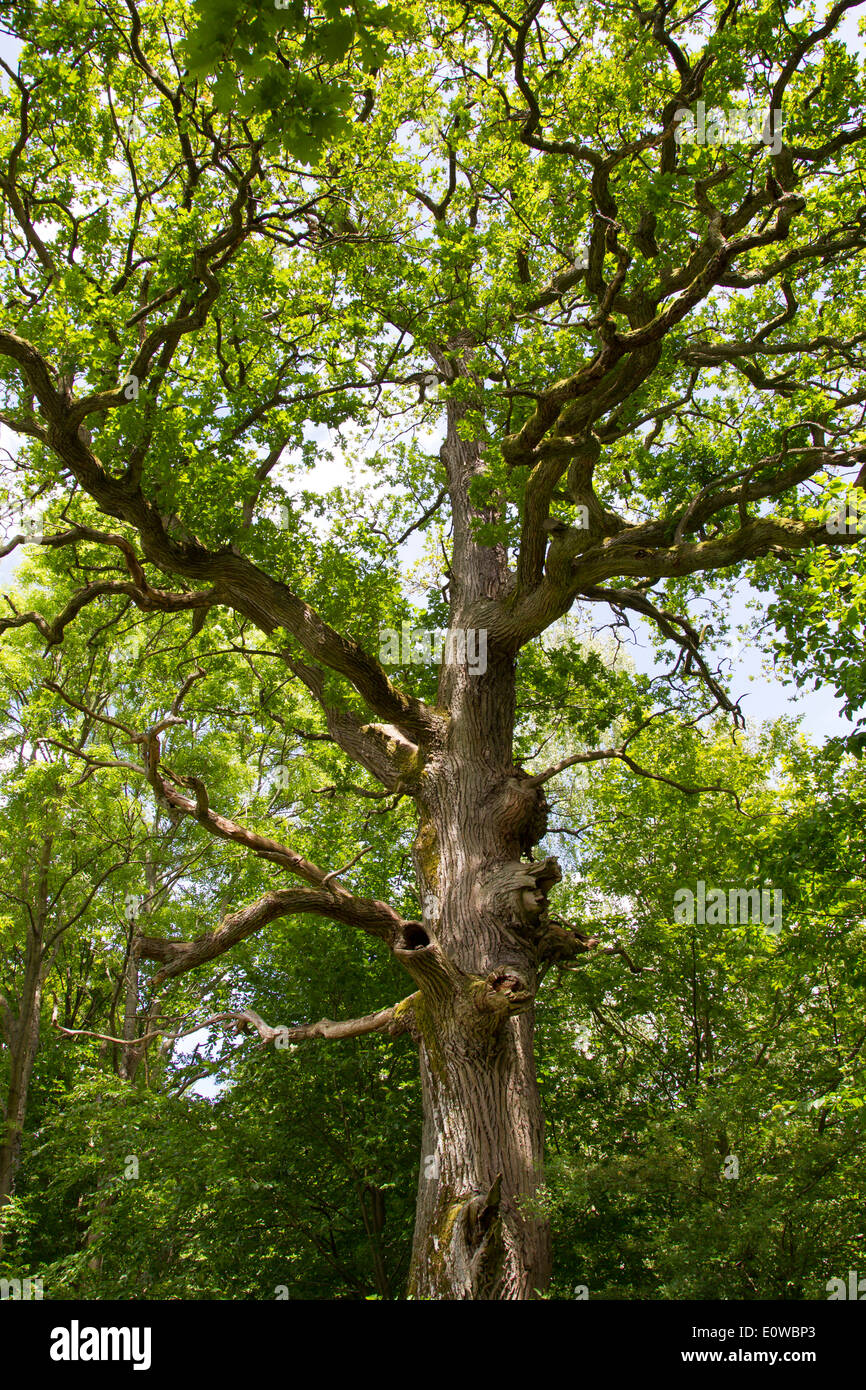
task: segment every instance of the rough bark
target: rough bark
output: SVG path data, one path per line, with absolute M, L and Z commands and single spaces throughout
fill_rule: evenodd
M 550 1273 L 550 1242 L 547 1221 L 531 1209 L 542 1175 L 542 1118 L 533 1058 L 531 1013 L 509 1020 L 502 1026 L 461 1026 L 452 1012 L 442 1028 L 442 1015 L 430 1015 L 428 1036 L 421 1044 L 424 1127 L 409 1294 L 412 1298 L 442 1300 L 513 1300 L 530 1298 L 546 1288 Z
M 415 1233 L 409 1291 L 412 1297 L 430 1299 L 524 1299 L 545 1288 L 550 1272 L 549 1236 L 546 1221 L 532 1207 L 543 1176 L 543 1124 L 533 1056 L 533 1000 L 537 983 L 546 887 L 559 876 L 554 864 L 520 862 L 520 840 L 544 803 L 539 793 L 527 796 L 515 771 L 496 771 L 486 757 L 462 758 L 444 750 L 438 758 L 414 851 L 424 906 L 423 924 L 411 929 L 397 953 L 418 983 L 413 1012 L 420 1057 L 424 1118 Z M 500 684 L 495 677 L 475 697 L 485 704 Z
M 524 1299 L 545 1288 L 551 1268 L 548 1224 L 532 1207 L 543 1176 L 543 1123 L 533 1056 L 533 1000 L 538 981 L 539 925 L 544 916 L 546 887 L 560 875 L 553 864 L 523 861 L 545 829 L 545 799 L 512 764 L 516 676 L 510 654 L 491 651 L 486 670 L 473 675 L 467 663 L 446 663 L 440 672 L 439 705 L 450 712 L 446 730 L 425 763 L 417 795 L 420 818 L 414 853 L 424 917 L 396 952 L 420 986 L 413 1010 L 420 1055 L 424 1118 L 415 1233 L 408 1293 L 418 1299 Z M 460 409 L 451 408 L 443 454 L 454 510 L 454 556 L 451 601 L 451 629 L 472 628 L 479 603 L 502 596 L 509 581 L 504 548 L 477 544 L 474 524 L 494 517 L 471 508 L 469 481 L 483 467 L 479 445 L 459 438 Z M 438 357 L 441 371 L 470 376 L 456 343 L 456 354 Z

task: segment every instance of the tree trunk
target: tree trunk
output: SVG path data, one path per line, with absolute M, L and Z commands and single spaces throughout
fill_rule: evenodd
M 520 850 L 536 835 L 543 799 L 513 767 L 494 773 L 486 757 L 452 756 L 447 750 L 427 767 L 425 796 L 431 817 L 423 819 L 414 847 L 423 905 L 423 921 L 409 926 L 397 954 L 420 986 L 412 1007 L 420 1056 L 424 1117 L 415 1235 L 409 1285 L 411 1297 L 435 1299 L 527 1299 L 544 1290 L 551 1272 L 547 1221 L 533 1208 L 543 1175 L 543 1124 L 533 1056 L 534 999 L 544 947 L 545 893 L 560 874 L 553 861 L 523 861 Z M 471 698 L 486 699 L 481 688 Z M 494 672 L 487 693 L 497 684 Z
M 33 911 L 28 913 L 24 968 L 17 1018 L 7 1008 L 4 1019 L 10 1053 L 10 1078 L 4 1108 L 4 1120 L 0 1143 L 0 1212 L 10 1202 L 20 1161 L 30 1084 L 35 1058 L 39 1047 L 42 993 L 44 978 L 44 933 L 47 916 L 47 878 L 51 857 L 52 838 L 46 836 L 41 852 Z M 27 899 L 28 876 L 25 871 L 22 896 Z M 3 1228 L 0 1219 L 0 1253 L 3 1248 Z
M 485 606 L 506 596 L 510 580 L 504 544 L 479 544 L 476 527 L 498 522 L 496 507 L 477 507 L 472 500 L 472 481 L 483 469 L 481 445 L 461 437 L 461 422 L 470 402 L 449 402 L 447 434 L 441 453 L 448 477 L 453 511 L 454 541 L 450 580 L 450 631 L 463 634 L 463 652 L 469 650 L 468 631 L 485 634 L 486 662 L 463 660 L 457 643 L 441 666 L 437 705 L 448 712 L 446 732 L 420 772 L 415 799 L 421 816 L 413 853 L 422 907 L 422 923 L 410 924 L 398 955 L 420 987 L 413 1001 L 413 1027 L 419 1045 L 424 1111 L 422 1151 L 409 1295 L 421 1299 L 528 1299 L 545 1290 L 550 1274 L 549 1223 L 533 1206 L 543 1177 L 543 1124 L 533 1054 L 534 1001 L 548 933 L 546 892 L 561 875 L 553 860 L 532 861 L 531 850 L 545 832 L 547 807 L 543 794 L 514 762 L 515 656 L 500 644 L 486 652 Z M 467 378 L 481 392 L 465 354 L 469 339 L 432 353 L 442 374 Z
M 15 1177 L 20 1161 L 29 1088 L 35 1056 L 38 1048 L 41 1000 L 41 986 L 38 974 L 32 979 L 26 970 L 22 992 L 19 1015 L 13 1027 L 13 1036 L 10 1052 L 10 1077 L 5 1106 L 5 1120 L 0 1151 L 0 1209 L 7 1204 L 13 1192 Z M 0 1228 L 0 1249 L 2 1249 L 2 1228 Z
M 542 1177 L 542 1120 L 532 1052 L 532 1015 L 511 1018 L 499 1029 L 481 1027 L 450 1036 L 438 1033 L 436 1016 L 431 1018 L 431 1045 L 422 1042 L 421 1068 L 424 1110 L 423 1148 L 409 1294 L 418 1299 L 490 1300 L 528 1299 L 545 1290 L 550 1273 L 550 1243 L 547 1222 L 530 1207 Z

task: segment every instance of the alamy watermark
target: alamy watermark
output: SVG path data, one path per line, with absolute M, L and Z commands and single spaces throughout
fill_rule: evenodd
M 26 1301 L 43 1299 L 43 1280 L 41 1276 L 36 1277 L 12 1278 L 0 1278 L 0 1301 Z
M 849 1270 L 847 1282 L 839 1277 L 831 1278 L 825 1285 L 828 1295 L 828 1301 L 841 1300 L 852 1300 L 861 1301 L 866 1300 L 866 1277 L 859 1277 L 857 1270 Z
M 471 675 L 483 675 L 487 668 L 487 629 L 433 629 L 413 628 L 408 622 L 404 622 L 400 633 L 391 628 L 379 628 L 379 659 L 383 666 L 416 664 L 437 665 L 441 663 L 465 665 Z
M 25 542 L 38 542 L 42 540 L 44 533 L 44 510 L 34 503 L 24 503 L 15 505 L 10 513 L 9 520 L 12 533 L 22 537 Z
M 123 913 L 124 919 L 128 922 L 134 922 L 140 914 L 145 901 L 144 895 L 127 892 L 124 897 L 124 906 Z
M 826 531 L 832 535 L 866 535 L 866 497 L 855 495 L 841 501 L 836 509 L 828 518 L 826 522 Z
M 713 108 L 707 112 L 704 100 L 698 100 L 694 112 L 688 108 L 679 108 L 675 114 L 678 123 L 675 132 L 676 145 L 718 146 L 725 145 L 763 143 L 776 155 L 781 152 L 783 112 L 775 108 L 766 114 L 759 108 L 724 110 Z
M 705 881 L 698 880 L 695 891 L 688 887 L 678 888 L 674 894 L 673 922 L 680 924 L 762 924 L 770 935 L 778 935 L 782 926 L 782 893 L 781 889 L 759 888 L 747 889 L 734 886 L 727 891 L 718 887 L 707 892 Z
M 131 1362 L 133 1370 L 148 1370 L 151 1364 L 152 1331 L 150 1327 L 129 1327 L 81 1326 L 77 1319 L 72 1319 L 69 1327 L 59 1326 L 52 1329 L 49 1353 L 51 1360 L 59 1362 L 80 1361 Z

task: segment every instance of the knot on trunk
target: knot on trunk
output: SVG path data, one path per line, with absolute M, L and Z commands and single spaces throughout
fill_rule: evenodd
M 562 879 L 561 870 L 555 858 L 549 857 L 539 861 L 509 861 L 499 865 L 480 885 L 480 892 L 486 907 L 506 921 L 511 920 L 523 928 L 519 935 L 534 936 L 538 924 L 547 918 L 547 896 L 551 887 Z
M 475 1006 L 479 1011 L 504 1017 L 524 1012 L 531 1006 L 534 996 L 526 981 L 513 971 L 494 971 L 482 980 L 471 980 L 470 985 L 473 994 Z
M 542 788 L 532 784 L 529 775 L 518 765 L 515 770 L 515 774 L 507 778 L 500 793 L 501 801 L 497 809 L 496 820 L 502 833 L 508 838 L 516 842 L 521 854 L 530 855 L 534 846 L 543 838 L 547 830 L 549 806 Z
M 450 1255 L 457 1282 L 462 1289 L 464 1298 L 477 1300 L 497 1298 L 497 1289 L 502 1277 L 505 1259 L 501 1205 L 502 1174 L 498 1173 L 487 1193 L 477 1192 L 455 1204 L 451 1212 Z
M 422 923 L 407 920 L 395 936 L 392 947 L 395 958 L 400 962 L 426 995 L 442 1005 L 462 989 L 465 975 L 449 958 L 435 939 L 431 937 Z
M 535 994 L 529 981 L 510 964 L 504 963 L 483 977 L 460 969 L 419 922 L 405 922 L 394 942 L 394 955 L 418 984 L 422 993 L 436 1009 L 440 1028 L 450 1029 L 477 1019 L 479 1013 L 487 1016 L 490 1022 L 497 1024 L 509 1016 L 523 1012 L 531 1006 Z
M 540 924 L 540 928 L 536 941 L 539 960 L 552 963 L 572 959 L 577 955 L 591 950 L 599 944 L 601 937 L 589 935 L 579 928 L 556 917 L 548 917 Z
M 431 940 L 429 934 L 422 923 L 414 920 L 406 920 L 402 925 L 394 942 L 394 949 L 406 952 L 412 952 L 423 949 L 431 944 Z

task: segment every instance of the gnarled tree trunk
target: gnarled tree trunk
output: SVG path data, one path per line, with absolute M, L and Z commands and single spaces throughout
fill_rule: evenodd
M 479 1014 L 475 1027 L 459 1026 L 455 1034 L 422 1046 L 421 1067 L 425 1118 L 409 1296 L 425 1299 L 526 1299 L 545 1289 L 550 1273 L 550 1241 L 546 1221 L 532 1210 L 532 1202 L 542 1176 L 542 1121 L 532 1053 L 532 1018 L 530 1013 L 509 1019 L 499 1026 Z
M 546 946 L 545 893 L 560 874 L 553 861 L 521 861 L 521 845 L 545 804 L 513 767 L 496 775 L 483 761 L 444 756 L 427 770 L 431 817 L 423 822 L 416 843 L 416 862 L 423 887 L 424 921 L 409 929 L 397 953 L 420 987 L 413 999 L 413 1022 L 420 1052 L 424 1121 L 415 1236 L 409 1290 L 412 1297 L 440 1299 L 525 1299 L 544 1289 L 551 1273 L 547 1224 L 534 1205 L 542 1178 L 543 1126 L 533 1055 L 534 995 Z
M 534 1208 L 543 1170 L 543 1124 L 533 1054 L 534 998 L 544 949 L 547 888 L 561 876 L 554 861 L 535 862 L 528 856 L 547 826 L 544 795 L 513 762 L 515 672 L 513 656 L 499 644 L 481 669 L 459 659 L 442 663 L 437 704 L 449 713 L 445 733 L 418 776 L 416 798 L 421 818 L 414 851 L 424 918 L 397 953 L 420 987 L 413 1006 L 423 1089 L 424 1127 L 409 1295 L 429 1299 L 526 1299 L 545 1289 L 551 1271 L 548 1222 Z M 442 452 L 454 509 L 454 551 L 451 580 L 451 633 L 483 630 L 484 601 L 503 598 L 509 582 L 505 547 L 477 543 L 476 525 L 497 520 L 495 512 L 473 507 L 469 484 L 482 465 L 480 445 L 460 439 L 458 427 L 464 409 L 449 404 L 448 432 Z M 453 344 L 436 361 L 443 373 L 472 376 Z

